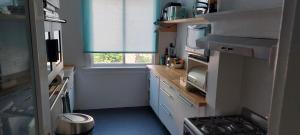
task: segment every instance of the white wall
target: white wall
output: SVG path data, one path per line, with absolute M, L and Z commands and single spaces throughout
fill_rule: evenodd
M 243 71 L 244 69 L 243 75 L 241 93 L 241 105 L 255 111 L 255 112 L 260 114 L 263 116 L 269 116 L 271 101 L 272 94 L 273 78 L 273 69 L 269 66 L 267 61 L 260 60 L 248 58 L 245 58 Z
M 156 56 L 156 64 L 159 64 L 160 56 L 165 54 L 165 50 L 168 46 L 169 48 L 170 43 L 176 44 L 176 32 L 159 32 L 158 43 L 158 54 Z
M 300 4 L 298 0 L 285 0 L 284 15 L 282 22 L 282 29 L 280 39 L 279 49 L 278 53 L 276 71 L 274 88 L 272 104 L 272 114 L 270 118 L 269 135 L 299 135 L 300 133 L 299 123 L 300 119 L 299 115 L 300 113 L 300 95 L 299 78 L 300 74 L 299 69 L 300 69 L 299 56 L 300 47 L 299 45 L 300 41 L 299 37 L 300 33 L 300 17 L 299 19 L 300 11 Z
M 247 58 L 244 62 L 244 66 L 243 81 L 241 92 L 241 106 L 249 108 L 258 113 L 264 116 L 269 116 L 270 110 L 272 93 L 273 79 L 274 70 L 269 66 L 267 61 L 263 61 L 254 59 Z M 229 19 L 213 24 L 214 28 L 213 29 L 214 34 L 218 34 L 236 36 L 254 37 L 261 38 L 273 38 L 278 39 L 280 28 L 280 24 L 281 16 L 276 15 L 267 17 L 263 17 L 258 14 L 256 17 L 235 19 Z M 283 2 L 282 0 L 254 0 L 250 1 L 246 0 L 232 0 L 232 2 L 227 2 L 221 3 L 222 10 L 234 10 L 257 9 L 268 8 L 282 6 Z
M 63 25 L 63 34 L 64 64 L 71 64 L 76 66 L 77 70 L 75 74 L 75 92 L 76 96 L 75 103 L 75 109 L 97 109 L 102 108 L 123 107 L 144 106 L 148 105 L 147 98 L 148 89 L 147 86 L 146 74 L 145 68 L 139 69 L 108 69 L 85 69 L 89 64 L 89 60 L 87 55 L 83 53 L 82 24 L 81 4 L 81 0 L 61 0 L 61 10 L 60 12 L 61 18 L 67 19 L 67 23 Z
M 108 108 L 123 107 L 148 106 L 148 90 L 147 69 L 137 69 L 133 68 L 134 69 L 81 69 L 77 70 L 76 85 L 77 90 L 76 95 L 76 109 L 89 109 Z
M 82 19 L 81 4 L 81 0 L 71 0 L 73 1 L 67 0 L 62 0 L 61 3 L 61 9 L 59 10 L 60 16 L 62 19 L 66 19 L 67 23 L 62 25 L 63 29 L 63 35 L 62 33 L 63 40 L 64 60 L 64 64 L 72 64 L 78 66 L 85 66 L 86 64 L 85 54 L 83 52 L 82 25 Z
M 243 74 L 243 78 L 241 90 L 241 106 L 249 108 L 258 113 L 264 116 L 269 115 L 270 111 L 270 106 L 272 91 L 272 83 L 274 71 L 273 69 L 269 67 L 267 61 L 263 61 L 249 58 L 244 58 Z M 226 19 L 223 21 L 218 21 L 217 23 L 213 23 L 213 28 L 212 30 L 213 34 L 217 34 L 233 36 L 255 37 L 262 38 L 278 38 L 280 29 L 280 16 L 276 16 L 263 17 L 259 15 L 249 18 L 245 17 L 236 19 Z M 222 11 L 237 10 L 242 10 L 257 9 L 277 7 L 282 6 L 284 0 L 227 0 L 225 1 L 219 1 L 221 5 L 220 7 Z M 177 36 L 176 40 L 179 57 L 186 59 L 186 54 L 184 50 L 184 47 L 186 43 L 186 38 L 187 28 L 188 24 L 179 24 L 177 27 Z M 186 5 L 192 1 L 187 0 L 183 0 Z

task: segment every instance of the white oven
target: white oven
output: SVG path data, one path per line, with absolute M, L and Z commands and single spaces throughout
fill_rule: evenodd
M 68 90 L 67 87 L 68 83 L 68 79 L 66 79 L 55 85 L 51 87 L 49 92 L 50 96 L 49 98 L 50 106 L 51 123 L 52 131 L 55 131 L 57 118 L 59 115 L 65 113 L 65 108 L 70 108 L 65 106 L 67 105 L 67 104 L 65 99 L 67 95 Z

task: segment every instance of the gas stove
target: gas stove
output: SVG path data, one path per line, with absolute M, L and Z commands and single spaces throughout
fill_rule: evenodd
M 184 122 L 184 135 L 267 135 L 267 130 L 258 123 L 247 117 L 240 115 L 233 115 L 231 116 L 224 116 L 206 117 L 190 118 L 186 118 Z

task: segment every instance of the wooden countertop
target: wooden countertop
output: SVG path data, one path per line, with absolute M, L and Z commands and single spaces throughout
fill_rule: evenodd
M 73 71 L 75 70 L 75 66 L 73 65 L 64 65 L 64 70 Z
M 205 97 L 199 94 L 193 93 L 189 91 L 188 90 L 186 87 L 186 77 L 187 75 L 185 70 L 183 69 L 173 69 L 166 66 L 160 65 L 147 65 L 148 68 L 163 79 L 164 80 L 174 87 L 176 87 L 182 96 L 184 96 L 188 99 L 193 103 L 200 106 L 206 106 L 207 104 Z

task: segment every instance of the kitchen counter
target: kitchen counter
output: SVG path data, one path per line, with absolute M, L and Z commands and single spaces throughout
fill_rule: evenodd
M 162 79 L 166 81 L 172 86 L 176 88 L 182 96 L 186 97 L 188 99 L 193 103 L 196 105 L 201 106 L 206 106 L 207 104 L 205 97 L 199 94 L 188 91 L 188 90 L 186 87 L 186 77 L 187 75 L 185 70 L 183 69 L 173 69 L 166 66 L 160 65 L 147 65 L 148 69 L 155 73 L 157 75 Z
M 71 73 L 75 72 L 75 66 L 73 65 L 64 65 L 64 68 L 63 69 L 66 77 L 68 77 Z

